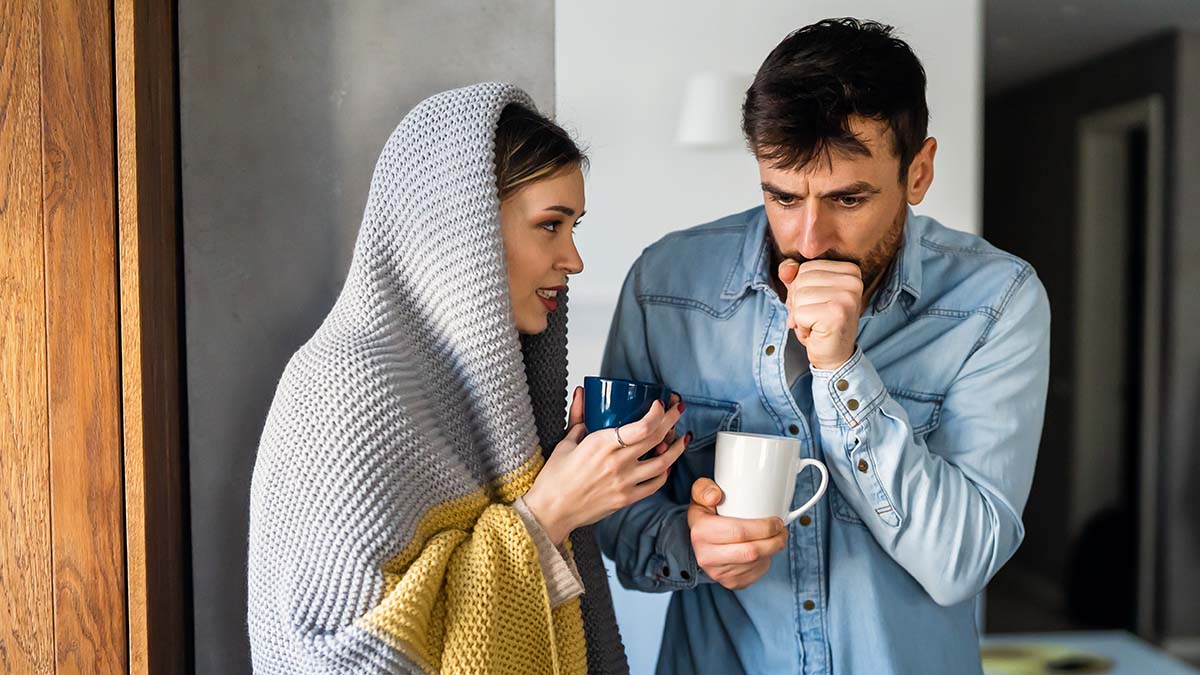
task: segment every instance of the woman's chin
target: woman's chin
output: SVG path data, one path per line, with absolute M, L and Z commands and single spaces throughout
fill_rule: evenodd
M 537 335 L 547 330 L 549 324 L 548 319 L 549 314 L 545 312 L 541 312 L 539 317 L 525 317 L 517 321 L 517 329 L 520 334 L 525 335 Z

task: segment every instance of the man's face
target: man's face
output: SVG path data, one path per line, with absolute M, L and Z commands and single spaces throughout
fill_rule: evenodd
M 775 168 L 769 160 L 759 160 L 760 177 L 774 251 L 773 269 L 784 259 L 790 258 L 802 263 L 818 258 L 858 263 L 863 275 L 864 288 L 871 291 L 899 248 L 907 204 L 920 203 L 932 177 L 932 161 L 937 142 L 929 138 L 914 160 L 905 181 L 900 180 L 899 159 L 894 150 L 886 123 L 861 117 L 851 118 L 850 127 L 870 152 L 870 156 L 835 152 L 828 157 L 817 157 L 800 171 Z

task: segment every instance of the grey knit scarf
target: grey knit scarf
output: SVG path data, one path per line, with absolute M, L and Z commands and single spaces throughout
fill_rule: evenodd
M 411 543 L 417 521 L 436 505 L 470 493 L 525 464 L 535 446 L 550 452 L 564 434 L 567 368 L 565 296 L 544 334 L 519 337 L 512 320 L 493 164 L 495 127 L 503 107 L 511 102 L 534 108 L 527 94 L 508 84 L 484 83 L 435 95 L 414 108 L 391 135 L 377 162 L 349 274 L 335 306 L 314 335 L 291 359 L 280 381 L 261 440 L 251 490 L 248 621 L 255 673 L 363 672 L 386 673 L 418 671 L 403 654 L 353 623 L 385 594 L 381 567 Z M 590 528 L 572 534 L 573 552 L 586 589 L 582 602 L 589 673 L 629 672 L 612 608 L 606 573 Z

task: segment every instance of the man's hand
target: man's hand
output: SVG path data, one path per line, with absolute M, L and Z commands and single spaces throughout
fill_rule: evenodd
M 838 368 L 853 356 L 863 296 L 863 281 L 860 268 L 854 263 L 823 260 L 808 261 L 802 265 L 794 260 L 788 259 L 781 263 L 778 270 L 780 280 L 787 288 L 786 304 L 789 311 L 788 328 L 794 329 L 797 338 L 806 348 L 809 361 L 816 369 L 830 370 Z
M 715 508 L 723 500 L 723 493 L 713 480 L 700 477 L 693 485 L 688 515 L 691 539 L 697 562 L 709 577 L 727 589 L 735 590 L 747 587 L 763 576 L 770 568 L 770 557 L 784 549 L 787 538 L 787 530 L 780 518 L 744 519 L 718 516 Z

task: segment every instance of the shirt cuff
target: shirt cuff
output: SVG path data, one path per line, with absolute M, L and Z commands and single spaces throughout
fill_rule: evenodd
M 655 540 L 654 553 L 648 561 L 648 574 L 660 584 L 675 590 L 693 589 L 698 583 L 707 583 L 712 581 L 697 564 L 691 543 L 690 530 L 687 520 L 687 505 L 682 505 L 674 508 L 672 513 L 665 518 Z
M 857 428 L 881 405 L 887 391 L 878 373 L 859 348 L 854 354 L 845 364 L 836 369 L 826 370 L 810 367 L 813 377 L 813 391 L 814 407 L 821 426 Z
M 551 608 L 555 608 L 570 600 L 583 594 L 585 589 L 573 558 L 567 548 L 566 542 L 570 540 L 565 538 L 563 546 L 555 546 L 522 497 L 517 499 L 513 505 L 529 532 L 537 548 L 539 561 L 547 587 Z

